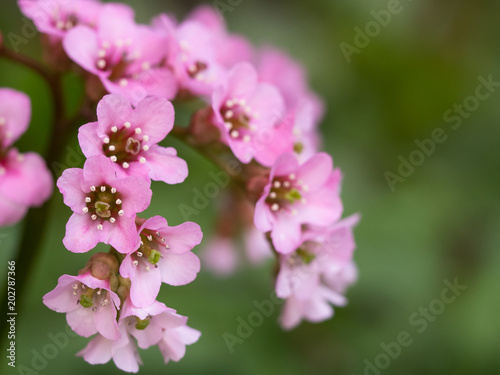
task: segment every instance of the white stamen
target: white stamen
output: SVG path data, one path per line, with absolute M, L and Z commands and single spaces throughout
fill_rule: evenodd
M 232 126 L 233 126 L 231 122 L 225 122 L 224 124 L 225 126 L 228 130 L 232 128 Z
M 105 186 L 101 186 L 100 188 L 101 192 L 105 192 L 106 191 L 106 187 Z
M 143 253 L 138 251 L 137 254 L 138 257 L 142 257 L 143 255 Z
M 112 187 L 111 189 L 111 193 L 114 194 L 117 192 L 116 188 Z
M 124 214 L 124 210 L 121 210 L 118 212 L 119 216 L 123 216 Z
M 230 134 L 232 138 L 237 138 L 239 136 L 239 132 L 236 130 L 232 130 Z
M 297 176 L 293 173 L 289 175 L 289 179 L 291 180 L 294 180 L 296 177 Z
M 141 128 L 140 129 L 139 127 L 135 129 L 135 133 L 137 134 L 141 134 L 142 131 Z
M 103 225 L 102 224 L 98 224 L 97 227 L 98 230 L 103 230 Z
M 123 168 L 126 169 L 130 166 L 129 165 L 127 162 L 124 162 L 122 165 Z
M 148 62 L 143 62 L 142 64 L 142 68 L 143 70 L 147 70 L 151 68 L 151 64 Z
M 134 260 L 133 263 L 134 266 L 137 266 L 139 262 L 136 260 Z
M 269 195 L 271 199 L 275 199 L 277 197 L 277 193 L 275 192 L 271 192 Z
M 291 214 L 295 216 L 299 213 L 298 212 L 296 209 L 292 209 Z
M 245 106 L 247 102 L 246 101 L 245 99 L 240 99 L 239 102 L 241 106 Z
M 98 295 L 102 295 L 100 294 L 102 293 L 100 289 L 98 290 L 97 290 L 96 294 Z
M 101 58 L 105 57 L 107 53 L 105 49 L 102 49 L 98 51 L 98 57 Z
M 144 151 L 147 151 L 151 148 L 147 145 L 146 145 L 142 147 Z
M 123 202 L 122 201 L 121 199 L 117 199 L 116 202 L 117 205 L 119 205 Z
M 152 241 L 153 239 L 152 235 L 148 235 L 147 237 L 149 241 Z
M 79 294 L 75 291 L 73 293 L 73 295 L 77 296 L 75 295 Z
M 140 163 L 146 163 L 146 158 L 144 157 L 140 157 L 139 160 Z
M 145 268 L 148 273 L 150 271 L 150 267 L 149 266 L 145 266 L 147 267 Z
M 144 135 L 143 137 L 143 141 L 146 142 L 149 140 L 149 136 L 148 135 Z
M 129 122 L 125 122 L 124 125 L 125 128 L 130 128 L 131 127 L 131 123 Z
M 226 104 L 226 107 L 231 108 L 234 104 L 232 100 L 227 100 L 225 104 Z
M 90 189 L 91 191 L 95 192 L 96 190 L 95 186 L 91 186 Z
M 120 78 L 119 85 L 123 87 L 124 87 L 128 85 L 128 80 L 123 78 L 121 80 Z
M 280 188 L 281 186 L 281 182 L 279 181 L 274 181 L 273 187 L 274 186 L 276 188 Z
M 283 185 L 285 188 L 289 188 L 290 186 L 290 182 L 289 181 L 285 181 L 283 184 Z
M 113 225 L 116 221 L 116 219 L 112 217 L 111 216 L 110 221 Z
M 110 138 L 108 137 L 106 137 L 103 139 L 103 143 L 108 144 L 110 142 Z
M 91 202 L 91 198 L 90 197 L 86 197 L 85 200 L 86 203 L 90 203 Z
M 87 212 L 89 211 L 87 207 L 83 207 L 82 211 L 85 213 L 89 213 Z
M 303 191 L 308 191 L 309 189 L 308 185 L 303 185 L 302 188 Z
M 163 238 L 161 240 L 163 244 L 166 240 L 164 239 L 166 238 Z M 168 247 L 167 246 L 167 248 L 168 248 Z
M 97 215 L 95 214 L 94 213 L 91 217 L 92 220 L 97 220 Z
M 115 133 L 119 130 L 118 129 L 116 126 L 113 126 L 111 129 L 112 132 Z
M 77 290 L 78 289 L 78 285 L 77 284 L 73 284 L 72 288 L 74 289 L 72 290 Z
M 271 210 L 276 212 L 277 211 L 279 210 L 279 205 L 276 203 L 275 203 L 271 206 Z
M 110 157 L 110 159 L 113 163 L 117 162 L 117 156 L 114 155 Z
M 63 30 L 65 25 L 63 21 L 62 22 L 61 20 L 57 22 L 56 27 L 59 29 Z
M 246 142 L 250 142 L 251 138 L 249 135 L 245 135 L 243 138 L 243 141 Z
M 112 145 L 110 146 L 109 147 L 109 151 L 115 151 L 116 149 L 117 148 L 113 145 Z
M 106 61 L 103 59 L 99 59 L 97 62 L 97 64 L 98 68 L 103 69 L 104 69 L 106 65 Z
M 232 110 L 228 110 L 225 115 L 226 120 L 227 119 L 231 119 L 229 118 L 233 117 L 234 113 Z

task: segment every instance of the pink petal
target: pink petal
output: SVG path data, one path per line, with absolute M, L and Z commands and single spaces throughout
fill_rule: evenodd
M 247 99 L 251 97 L 254 93 L 257 88 L 257 73 L 252 65 L 248 63 L 240 63 L 231 69 L 228 76 L 228 82 L 226 99 Z
M 78 214 L 74 213 L 70 218 L 66 226 L 66 234 L 63 240 L 65 247 L 70 251 L 77 253 L 87 252 L 95 247 L 99 241 L 99 237 L 95 225 L 87 214 Z
M 113 182 L 117 190 L 122 196 L 122 208 L 125 212 L 125 216 L 134 217 L 136 213 L 144 211 L 150 204 L 152 196 L 152 192 L 150 188 L 151 182 L 141 177 L 131 176 L 126 178 L 120 179 Z
M 96 63 L 99 46 L 96 31 L 86 26 L 80 25 L 70 30 L 63 39 L 63 46 L 68 56 L 75 62 L 83 68 L 91 73 L 98 75 L 103 73 L 97 68 Z
M 85 337 L 89 337 L 97 333 L 94 323 L 94 313 L 91 308 L 84 308 L 83 306 L 79 306 L 74 310 L 67 313 L 66 318 L 68 324 L 74 332 L 81 336 Z
M 81 186 L 83 179 L 83 170 L 79 168 L 71 168 L 65 170 L 62 175 L 57 182 L 57 186 L 63 196 L 64 202 L 67 206 L 71 208 L 75 212 L 82 212 L 82 210 L 86 205 L 85 200 L 85 196 L 82 191 Z
M 331 156 L 326 153 L 322 152 L 317 154 L 309 159 L 307 162 L 300 166 L 297 172 L 297 178 L 302 180 L 309 188 L 312 192 L 317 189 L 324 185 L 331 175 L 333 170 L 333 162 Z
M 189 251 L 202 242 L 203 234 L 199 225 L 192 222 L 186 222 L 176 226 L 159 228 L 157 229 L 166 240 L 165 244 L 169 246 L 169 252 L 179 254 L 181 254 Z M 149 228 L 151 227 L 147 226 L 145 227 Z
M 8 147 L 12 145 L 28 128 L 31 117 L 31 102 L 29 97 L 25 94 L 19 91 L 7 88 L 0 88 L 0 118 L 5 120 L 5 125 L 2 125 L 0 133 L 7 132 L 10 136 L 3 139 L 0 146 Z
M 146 155 L 146 158 L 151 167 L 150 178 L 156 181 L 162 181 L 168 184 L 173 184 L 182 183 L 186 178 L 188 174 L 188 170 L 187 163 L 182 159 L 178 157 L 175 149 L 171 148 L 165 148 L 155 145 L 150 148 Z
M 290 217 L 290 215 L 286 213 L 280 215 L 275 222 L 271 233 L 271 237 L 274 245 L 277 251 L 283 254 L 287 254 L 293 252 L 300 246 L 301 242 L 301 228 L 300 224 Z
M 120 127 L 131 118 L 133 111 L 129 99 L 121 95 L 115 94 L 110 94 L 103 97 L 98 104 L 97 108 L 98 128 L 97 130 L 100 137 L 104 137 L 110 132 L 112 127 L 115 126 Z
M 112 357 L 112 341 L 108 340 L 100 335 L 98 335 L 90 341 L 85 348 L 76 354 L 76 355 L 84 358 L 84 360 L 91 364 L 104 364 L 108 362 Z
M 98 135 L 97 131 L 98 127 L 98 122 L 94 122 L 86 124 L 80 127 L 78 134 L 78 138 L 80 147 L 83 153 L 87 158 L 91 156 L 103 154 L 103 141 Z
M 114 224 L 110 224 L 109 239 L 105 242 L 107 243 L 115 248 L 118 252 L 126 254 L 133 252 L 138 246 L 140 240 L 135 223 L 135 219 L 132 215 L 132 217 L 123 216 L 118 218 Z
M 158 263 L 161 274 L 161 281 L 174 286 L 183 285 L 187 284 L 193 281 L 200 270 L 200 260 L 193 252 L 187 252 L 183 254 L 175 254 L 165 251 L 162 252 L 163 257 Z
M 133 112 L 130 121 L 133 126 L 141 128 L 141 134 L 149 136 L 149 143 L 154 144 L 159 142 L 165 138 L 166 136 L 173 128 L 175 115 L 173 106 L 169 101 L 164 98 L 158 97 L 148 97 L 139 103 Z
M 121 337 L 116 318 L 117 313 L 114 304 L 110 301 L 105 307 L 97 306 L 97 310 L 94 314 L 94 322 L 96 330 L 103 336 L 108 339 L 112 340 L 116 340 Z
M 43 299 L 43 303 L 50 309 L 60 313 L 64 313 L 69 312 L 73 310 L 78 307 L 79 296 L 73 294 L 73 290 L 70 284 L 74 284 L 76 279 L 74 276 L 66 275 L 62 275 L 58 280 L 58 285 L 51 291 L 44 295 Z

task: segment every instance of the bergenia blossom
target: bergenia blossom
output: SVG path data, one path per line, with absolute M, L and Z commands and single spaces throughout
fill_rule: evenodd
M 167 51 L 167 38 L 165 34 L 156 31 L 148 26 L 138 25 L 134 22 L 134 15 L 132 11 L 126 12 L 118 5 L 110 4 L 102 9 L 98 22 L 95 29 L 85 26 L 78 26 L 69 31 L 63 41 L 64 50 L 71 59 L 84 69 L 98 77 L 108 92 L 126 95 L 134 105 L 149 95 L 161 96 L 169 99 L 175 97 L 177 90 L 174 76 L 165 63 Z
M 166 148 L 158 146 L 157 143 L 164 139 L 173 127 L 175 114 L 172 104 L 164 98 L 158 97 L 149 97 L 140 102 L 134 109 L 128 99 L 120 95 L 112 94 L 104 97 L 99 103 L 97 109 L 97 121 L 82 126 L 79 131 L 79 142 L 85 156 L 104 155 L 123 170 L 128 175 L 142 176 L 172 184 L 183 182 L 189 173 L 186 162 L 177 156 L 177 151 L 173 147 Z
M 227 80 L 223 81 L 215 90 L 212 96 L 213 122 L 221 132 L 223 142 L 229 145 L 235 156 L 243 163 L 249 163 L 253 158 L 265 166 L 270 166 L 282 150 L 280 146 L 277 150 L 276 146 L 280 141 L 280 137 L 276 131 L 276 125 L 283 120 L 284 112 L 284 103 L 280 93 L 274 86 L 264 83 L 259 83 L 256 71 L 249 63 L 242 63 L 235 66 L 228 74 Z
M 130 291 L 131 300 L 136 306 L 147 307 L 155 301 L 162 282 L 175 286 L 188 284 L 194 280 L 200 269 L 200 260 L 191 250 L 201 242 L 203 235 L 198 224 L 191 222 L 186 222 L 177 226 L 170 227 L 164 217 L 156 216 L 147 220 L 137 219 L 140 237 L 140 243 L 135 252 L 128 254 L 123 261 L 120 267 L 120 274 L 130 279 L 132 283 Z
M 95 27 L 97 23 L 98 17 L 100 12 L 105 5 L 95 0 L 19 0 L 18 3 L 21 11 L 25 16 L 33 21 L 39 31 L 50 36 L 53 41 L 60 41 L 68 31 L 78 25 L 86 25 L 90 27 Z M 119 6 L 125 8 L 125 4 Z
M 330 318 L 333 314 L 333 308 L 329 305 L 344 306 L 347 302 L 344 293 L 346 288 L 355 281 L 357 276 L 352 257 L 355 246 L 352 230 L 360 218 L 356 214 L 326 228 L 314 227 L 304 233 L 303 242 L 297 250 L 290 254 L 280 254 L 280 270 L 277 277 L 276 286 L 276 293 L 279 297 L 287 299 L 280 320 L 285 329 L 292 329 L 304 319 L 313 322 L 319 322 Z
M 286 254 L 296 250 L 300 245 L 304 224 L 323 226 L 328 226 L 341 216 L 342 204 L 339 196 L 340 170 L 333 170 L 333 163 L 331 157 L 325 153 L 318 153 L 303 164 L 299 164 L 297 158 L 291 153 L 281 155 L 270 171 L 269 181 L 256 205 L 254 220 L 256 227 L 263 232 L 270 232 L 273 244 L 278 252 Z
M 116 340 L 111 340 L 100 334 L 96 335 L 92 340 L 90 340 L 86 347 L 76 354 L 82 357 L 90 364 L 104 364 L 108 362 L 112 359 L 115 364 L 120 370 L 128 372 L 137 373 L 139 370 L 139 366 L 142 362 L 132 336 L 127 331 L 127 326 L 124 324 L 119 324 L 120 338 Z
M 139 240 L 135 223 L 136 214 L 145 210 L 150 204 L 152 193 L 149 180 L 136 176 L 128 176 L 105 156 L 100 155 L 90 157 L 85 163 L 83 169 L 73 168 L 65 170 L 57 182 L 57 186 L 64 197 L 64 203 L 74 211 L 66 226 L 66 234 L 63 242 L 68 250 L 79 253 L 88 251 L 96 246 L 100 242 L 111 245 L 120 252 L 129 253 L 135 249 Z
M 117 311 L 120 305 L 120 299 L 117 294 L 112 291 L 109 279 L 101 280 L 93 276 L 90 270 L 77 276 L 65 275 L 61 276 L 58 280 L 58 284 L 55 289 L 45 295 L 43 299 L 45 305 L 54 311 L 67 314 L 66 318 L 69 325 L 76 333 L 84 337 L 89 337 L 98 333 L 110 340 L 116 340 L 120 338 L 120 332 L 116 321 Z
M 52 177 L 44 161 L 38 154 L 31 152 L 24 154 L 19 153 L 17 149 L 11 147 L 28 128 L 31 116 L 31 105 L 29 97 L 18 91 L 6 88 L 0 88 L 0 227 L 14 224 L 23 218 L 29 207 L 42 205 L 52 194 L 53 188 Z

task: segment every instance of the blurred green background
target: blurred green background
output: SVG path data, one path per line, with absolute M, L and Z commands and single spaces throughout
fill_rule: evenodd
M 245 319 L 255 309 L 251 301 L 268 300 L 272 288 L 270 263 L 257 268 L 244 267 L 233 278 L 221 279 L 203 271 L 193 284 L 181 287 L 162 286 L 160 300 L 189 317 L 189 324 L 203 332 L 198 343 L 189 347 L 184 360 L 164 366 L 158 349 L 140 351 L 144 363 L 141 374 L 377 374 L 375 370 L 365 370 L 367 360 L 373 363 L 383 350 L 380 344 L 394 342 L 403 330 L 409 333 L 413 341 L 379 373 L 404 375 L 423 374 L 500 374 L 500 297 L 500 241 L 499 114 L 500 92 L 495 91 L 454 130 L 443 118 L 444 112 L 475 93 L 480 75 L 500 82 L 499 3 L 491 0 L 400 1 L 402 9 L 348 64 L 339 45 L 344 42 L 354 45 L 355 27 L 363 29 L 373 18 L 370 12 L 386 9 L 390 1 L 334 0 L 286 1 L 245 0 L 224 15 L 231 31 L 243 34 L 258 45 L 274 45 L 286 50 L 305 65 L 313 88 L 325 99 L 329 111 L 322 125 L 325 147 L 345 175 L 342 194 L 346 215 L 360 211 L 363 219 L 355 231 L 357 246 L 355 257 L 360 273 L 359 281 L 348 291 L 349 306 L 337 309 L 334 319 L 320 324 L 304 323 L 292 332 L 283 332 L 277 324 L 278 310 L 230 353 L 222 337 L 225 332 L 235 334 L 238 316 Z M 63 273 L 74 274 L 84 265 L 90 254 L 70 254 L 61 242 L 70 212 L 57 195 L 46 241 L 17 322 L 17 365 L 32 369 L 32 359 L 52 342 L 48 335 L 65 331 L 65 316 L 51 311 L 42 304 L 42 296 L 56 285 L 57 278 Z M 29 71 L 0 59 L 0 84 L 27 92 L 33 100 L 33 119 L 30 129 L 17 144 L 21 150 L 45 151 L 50 125 L 50 99 L 45 83 Z M 191 202 L 194 188 L 210 180 L 208 173 L 213 168 L 192 151 L 172 141 L 189 164 L 191 173 L 185 184 L 176 187 L 154 183 L 154 200 L 148 214 L 164 214 L 172 225 L 183 221 L 177 204 Z M 2 362 L 1 374 L 120 374 L 113 364 L 93 367 L 73 355 L 86 345 L 87 339 L 76 337 L 45 364 L 43 371 L 27 372 L 12 371 Z M 397 184 L 392 192 L 383 173 L 398 173 L 399 155 L 407 159 L 419 140 L 430 138 L 434 129 L 443 128 L 448 138 L 403 182 Z M 421 334 L 408 317 L 440 298 L 447 279 L 469 287 L 441 313 L 435 315 Z M 138 21 L 146 22 L 158 12 L 172 12 L 181 17 L 200 2 L 145 0 L 140 2 L 124 1 L 135 6 Z M 0 229 L 0 273 L 3 286 L 7 260 L 13 258 L 22 227 Z M 14 0 L 0 1 L 0 28 L 3 34 L 22 32 L 23 20 Z M 190 218 L 201 225 L 207 239 L 213 231 L 214 202 L 198 216 Z M 76 104 L 82 88 L 75 77 L 67 77 L 68 99 Z M 19 47 L 21 52 L 37 58 L 40 54 L 38 35 Z M 78 155 L 66 162 L 70 167 L 83 164 L 75 136 L 68 155 Z

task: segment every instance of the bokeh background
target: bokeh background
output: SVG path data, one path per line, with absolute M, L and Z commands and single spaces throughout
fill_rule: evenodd
M 164 366 L 158 349 L 143 350 L 141 374 L 377 374 L 374 370 L 365 370 L 367 360 L 373 362 L 382 351 L 381 344 L 393 342 L 403 330 L 409 333 L 413 341 L 379 373 L 404 375 L 423 374 L 500 374 L 500 292 L 500 241 L 499 112 L 500 92 L 498 88 L 455 130 L 442 118 L 446 111 L 475 93 L 480 75 L 500 82 L 499 3 L 492 0 L 400 1 L 403 8 L 348 64 L 339 46 L 343 41 L 352 45 L 356 27 L 363 29 L 373 18 L 370 12 L 386 9 L 390 1 L 334 0 L 245 0 L 224 15 L 231 31 L 243 34 L 258 45 L 273 45 L 286 50 L 308 69 L 311 85 L 326 101 L 328 112 L 322 126 L 325 148 L 344 172 L 342 197 L 345 204 L 345 216 L 360 211 L 363 219 L 355 231 L 357 246 L 355 258 L 359 268 L 360 279 L 348 292 L 349 306 L 337 309 L 334 319 L 320 324 L 304 323 L 292 332 L 283 332 L 277 324 L 278 309 L 230 354 L 223 339 L 224 332 L 235 334 L 238 316 L 245 319 L 255 309 L 252 302 L 270 298 L 272 263 L 255 268 L 244 266 L 233 278 L 221 279 L 203 271 L 193 284 L 181 287 L 162 286 L 161 300 L 189 317 L 189 324 L 203 332 L 198 343 L 189 347 L 184 360 Z M 65 331 L 65 316 L 51 311 L 42 304 L 42 296 L 54 287 L 61 273 L 75 274 L 88 259 L 88 254 L 71 254 L 61 245 L 65 223 L 70 214 L 59 195 L 53 201 L 54 208 L 42 253 L 37 262 L 17 323 L 17 365 L 32 369 L 32 359 L 51 341 L 48 335 Z M 28 70 L 0 59 L 0 84 L 27 92 L 33 100 L 33 120 L 30 128 L 18 144 L 20 150 L 46 151 L 51 115 L 50 97 L 45 83 Z M 191 174 L 182 186 L 154 185 L 154 199 L 150 214 L 164 214 L 172 225 L 183 221 L 177 205 L 191 202 L 194 188 L 211 180 L 207 172 L 214 169 L 196 153 L 170 140 L 189 163 Z M 2 360 L 0 373 L 81 374 L 120 374 L 113 364 L 93 367 L 73 355 L 86 345 L 87 339 L 76 337 L 38 372 L 11 371 Z M 405 158 L 416 148 L 415 141 L 430 137 L 435 128 L 443 128 L 448 137 L 405 181 L 397 184 L 392 192 L 383 173 L 397 173 L 400 155 Z M 411 315 L 440 297 L 446 281 L 456 279 L 468 288 L 420 333 L 408 320 Z M 181 17 L 201 1 L 128 1 L 136 9 L 139 22 L 146 22 L 158 12 L 172 12 Z M 22 226 L 0 229 L 0 284 L 5 286 L 6 262 L 14 257 Z M 0 1 L 0 31 L 21 34 L 24 22 L 14 0 Z M 214 202 L 198 216 L 190 218 L 201 225 L 207 239 L 213 231 Z M 77 103 L 82 85 L 71 74 L 66 80 L 69 101 Z M 39 35 L 20 45 L 21 52 L 39 58 Z M 75 136 L 69 150 L 69 163 L 83 164 Z

